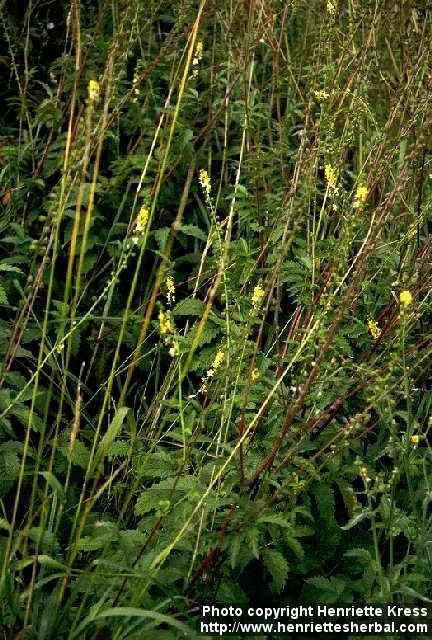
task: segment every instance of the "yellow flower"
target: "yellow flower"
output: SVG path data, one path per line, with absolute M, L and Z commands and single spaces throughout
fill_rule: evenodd
M 197 68 L 200 61 L 202 57 L 203 49 L 203 45 L 202 41 L 198 41 L 196 46 L 195 53 L 194 57 L 192 61 L 193 69 L 191 78 L 196 78 L 198 74 L 198 70 Z
M 214 377 L 216 371 L 221 365 L 224 359 L 225 354 L 222 350 L 218 350 L 212 364 L 210 369 L 206 371 L 206 376 L 202 380 L 199 392 L 203 393 L 207 393 L 208 389 L 206 383 L 210 381 Z
M 132 85 L 133 85 L 133 91 L 135 95 L 139 95 L 140 91 L 139 86 L 140 78 L 137 72 L 135 71 L 134 73 Z
M 366 199 L 368 194 L 368 190 L 366 186 L 362 184 L 359 184 L 357 188 L 356 195 L 356 199 L 363 203 Z
M 169 355 L 174 358 L 176 356 L 179 354 L 179 348 L 177 343 L 175 342 L 173 342 L 173 344 L 169 350 Z
M 412 435 L 410 439 L 412 444 L 417 445 L 419 442 L 419 435 L 415 434 L 417 435 Z
M 252 381 L 256 381 L 260 377 L 260 373 L 258 369 L 256 368 L 254 368 L 251 373 L 251 375 Z
M 168 334 L 172 334 L 174 330 L 170 312 L 168 311 L 164 312 L 163 310 L 160 310 L 158 318 L 159 318 L 160 330 L 161 334 L 164 335 Z
M 381 335 L 381 331 L 379 328 L 378 324 L 371 318 L 369 318 L 368 321 L 368 325 L 371 335 L 376 339 Z
M 200 184 L 206 196 L 206 198 L 210 198 L 211 184 L 210 178 L 207 171 L 202 169 L 199 173 L 199 178 Z
M 357 187 L 356 193 L 353 206 L 356 208 L 360 208 L 365 202 L 367 198 L 368 193 L 368 189 L 365 185 L 360 183 Z
M 214 370 L 218 369 L 221 365 L 224 359 L 225 355 L 223 351 L 219 350 L 216 355 L 212 364 L 212 369 Z
M 88 93 L 89 101 L 92 102 L 98 102 L 99 98 L 100 86 L 97 80 L 92 79 L 89 81 L 88 88 Z
M 196 46 L 195 55 L 194 59 L 193 64 L 199 64 L 197 63 L 201 60 L 203 52 L 203 45 L 202 41 L 198 41 Z
M 252 302 L 255 308 L 259 307 L 263 298 L 265 294 L 265 292 L 261 284 L 257 284 L 254 289 L 252 298 Z
M 337 180 L 337 176 L 336 173 L 334 169 L 330 163 L 325 164 L 325 176 L 328 183 L 328 185 L 336 194 L 338 190 L 336 184 Z
M 323 90 L 316 90 L 318 91 L 314 91 L 315 98 L 320 102 L 328 98 L 329 98 L 330 94 L 327 91 Z
M 175 285 L 174 280 L 171 275 L 166 278 L 167 296 L 168 302 L 170 303 L 175 300 Z
M 410 292 L 407 290 L 405 290 L 400 293 L 400 303 L 403 307 L 407 307 L 411 304 L 412 300 L 412 296 Z
M 332 0 L 328 0 L 327 5 L 327 10 L 330 15 L 334 15 L 336 11 L 336 0 L 333 2 Z
M 159 312 L 159 327 L 161 335 L 164 336 L 164 343 L 169 349 L 168 351 L 170 356 L 173 358 L 179 354 L 179 347 L 177 339 L 175 333 L 175 328 L 172 319 L 170 310 L 166 311 L 165 312 L 162 308 Z
M 145 230 L 145 228 L 149 218 L 149 211 L 146 205 L 142 205 L 137 218 L 136 231 L 142 234 Z

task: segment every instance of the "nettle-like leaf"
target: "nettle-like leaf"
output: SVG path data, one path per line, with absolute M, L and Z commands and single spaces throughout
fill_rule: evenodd
M 59 544 L 58 540 L 53 531 L 39 527 L 31 527 L 28 532 L 28 536 L 32 542 L 39 543 L 41 551 L 48 551 L 58 552 L 59 548 Z
M 135 455 L 133 456 L 132 465 L 137 474 L 144 479 L 151 479 L 158 478 L 163 479 L 174 476 L 178 468 L 178 463 L 172 452 L 161 449 L 148 453 L 145 451 L 140 451 Z
M 23 404 L 17 402 L 10 410 L 11 414 L 15 416 L 24 426 L 31 424 L 33 430 L 40 431 L 42 421 L 35 411 L 31 412 L 29 408 Z
M 271 524 L 276 525 L 283 528 L 291 528 L 292 524 L 288 521 L 284 515 L 275 513 L 275 514 L 264 515 L 259 517 L 257 521 L 258 524 Z
M 88 535 L 82 537 L 79 541 L 77 546 L 80 551 L 94 551 L 103 548 L 107 543 L 119 540 L 119 534 L 114 524 L 109 521 L 95 519 L 92 526 L 87 527 L 87 531 Z
M 292 295 L 297 295 L 302 293 L 310 286 L 311 280 L 311 271 L 310 267 L 299 261 L 291 261 L 293 260 L 285 262 L 281 271 L 281 281 L 285 282 L 288 286 L 289 290 Z
M 277 593 L 280 593 L 285 585 L 289 571 L 288 563 L 284 556 L 279 551 L 272 549 L 262 549 L 261 558 L 264 566 L 271 576 L 272 578 L 272 582 L 270 586 L 272 590 Z
M 9 441 L 0 444 L 0 467 L 3 466 L 3 479 L 8 480 L 15 480 L 18 476 L 20 465 L 20 460 L 23 449 L 23 443 L 16 441 Z
M 86 445 L 83 441 L 78 439 L 74 442 L 71 455 L 70 445 L 68 442 L 59 446 L 59 450 L 66 458 L 70 457 L 72 464 L 76 465 L 84 469 L 87 468 L 90 457 L 90 451 Z
M 165 228 L 156 229 L 158 230 L 154 231 L 154 235 L 156 239 L 158 245 L 159 251 L 162 254 L 164 250 L 170 234 L 170 228 L 168 227 L 163 227 Z
M 220 328 L 214 323 L 209 318 L 201 332 L 197 342 L 198 347 L 213 341 L 220 333 Z M 198 329 L 198 322 L 196 322 L 188 332 L 186 337 L 179 336 L 179 341 L 182 351 L 185 350 L 186 353 L 194 342 Z M 200 359 L 200 354 L 198 354 L 196 358 Z M 208 367 L 208 361 L 206 363 Z
M 163 502 L 168 501 L 174 506 L 180 500 L 186 498 L 189 493 L 192 497 L 196 493 L 201 496 L 205 488 L 195 476 L 186 476 L 179 479 L 177 483 L 175 484 L 175 478 L 168 478 L 152 485 L 148 489 L 144 490 L 138 498 L 135 507 L 135 514 L 138 516 L 143 515 L 154 509 L 160 509 Z M 173 490 L 174 484 L 176 488 Z
M 130 449 L 130 443 L 126 441 L 122 440 L 117 440 L 110 445 L 108 450 L 107 457 L 108 461 L 112 461 L 118 458 L 122 458 L 127 457 L 128 453 Z
M 350 575 L 355 575 L 361 573 L 364 575 L 367 570 L 374 562 L 370 553 L 367 549 L 361 548 L 356 547 L 348 550 L 343 554 L 344 558 L 348 558 Z
M 247 528 L 245 536 L 250 546 L 253 555 L 257 560 L 260 554 L 259 541 L 260 535 L 260 531 L 258 527 L 251 527 Z
M 235 604 L 241 605 L 247 603 L 247 597 L 237 582 L 233 580 L 223 579 L 220 584 L 216 596 L 216 600 L 218 603 Z
M 205 242 L 207 239 L 207 234 L 198 227 L 194 225 L 180 225 L 177 230 L 186 235 L 194 237 Z
M 230 537 L 229 552 L 231 568 L 234 569 L 237 563 L 238 558 L 244 535 L 237 533 Z
M 320 482 L 315 489 L 315 497 L 319 515 L 319 525 L 317 528 L 317 533 L 319 538 L 320 552 L 323 558 L 327 558 L 334 554 L 340 540 L 341 534 L 340 528 L 335 517 L 335 503 L 334 490 L 332 486 L 325 482 Z
M 305 554 L 304 548 L 298 539 L 287 533 L 284 539 L 286 544 L 297 558 L 303 558 Z
M 81 551 L 95 551 L 104 548 L 106 544 L 112 542 L 115 538 L 111 532 L 108 532 L 101 535 L 95 536 L 86 536 L 80 539 L 77 545 L 77 549 Z
M 5 262 L 1 262 L 3 263 L 0 263 L 0 272 L 11 272 L 20 274 L 23 273 L 21 269 L 11 264 Z
M 186 298 L 178 303 L 173 310 L 173 315 L 196 316 L 201 316 L 204 311 L 206 306 L 204 302 L 198 299 L 194 298 Z
M 134 529 L 132 530 L 126 530 L 120 531 L 118 539 L 120 548 L 124 553 L 126 557 L 135 556 L 146 540 L 148 536 L 145 532 Z
M 224 548 L 228 548 L 228 552 L 230 560 L 230 565 L 232 569 L 235 569 L 238 574 L 241 574 L 248 564 L 253 560 L 255 556 L 249 543 L 246 537 L 246 532 L 236 533 L 229 536 L 224 545 Z
M 375 511 L 367 509 L 365 509 L 355 514 L 350 519 L 347 524 L 340 527 L 343 530 L 347 531 L 355 527 L 360 523 L 370 518 L 374 515 Z
M 346 602 L 348 596 L 348 601 L 350 601 L 349 595 L 350 593 L 350 582 L 343 578 L 335 576 L 328 578 L 321 576 L 306 579 L 306 583 L 311 585 L 318 590 L 319 594 L 317 601 L 325 603 L 331 603 Z
M 0 285 L 0 305 L 5 306 L 9 306 L 9 302 L 7 297 L 6 292 L 2 285 Z

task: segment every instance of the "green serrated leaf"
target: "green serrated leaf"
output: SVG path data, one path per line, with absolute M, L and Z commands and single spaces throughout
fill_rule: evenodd
M 287 546 L 288 546 L 291 550 L 297 557 L 302 558 L 304 555 L 304 550 L 300 542 L 295 538 L 287 534 L 285 538 Z
M 287 521 L 285 517 L 281 514 L 274 514 L 272 515 L 268 515 L 260 517 L 257 522 L 259 524 L 263 523 L 264 524 L 273 524 L 283 528 L 290 528 L 292 527 L 291 523 Z
M 374 511 L 366 510 L 364 510 L 354 516 L 350 519 L 346 525 L 340 527 L 341 529 L 346 531 L 351 529 L 361 522 L 371 517 L 374 513 Z
M 265 567 L 272 577 L 271 589 L 277 593 L 281 592 L 286 582 L 288 575 L 289 567 L 287 562 L 283 555 L 279 551 L 271 549 L 264 549 L 262 552 L 262 560 Z
M 247 530 L 247 538 L 250 542 L 251 550 L 255 558 L 259 558 L 260 551 L 259 548 L 259 538 L 260 532 L 257 527 L 253 527 Z
M 179 302 L 173 310 L 173 315 L 201 316 L 204 311 L 206 307 L 205 303 L 203 301 L 193 298 L 188 298 Z
M 6 306 L 10 305 L 9 304 L 6 293 L 3 287 L 0 284 L 0 305 Z
M 231 568 L 234 569 L 236 565 L 238 556 L 240 549 L 242 538 L 239 534 L 236 534 L 231 537 L 229 551 Z
M 178 230 L 187 235 L 195 237 L 203 241 L 207 241 L 207 235 L 198 227 L 194 225 L 179 225 Z

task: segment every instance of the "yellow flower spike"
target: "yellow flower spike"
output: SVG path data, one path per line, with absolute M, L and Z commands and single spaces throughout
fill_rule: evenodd
M 170 303 L 175 300 L 175 285 L 174 280 L 172 276 L 168 276 L 166 279 L 167 295 L 168 302 Z
M 136 231 L 139 233 L 143 233 L 145 230 L 146 225 L 148 221 L 150 213 L 149 210 L 146 205 L 142 205 L 137 218 Z
M 198 41 L 196 47 L 195 54 L 195 58 L 197 61 L 197 63 L 201 60 L 203 52 L 203 43 L 202 41 Z
M 316 90 L 318 91 L 314 91 L 314 95 L 317 101 L 320 102 L 321 102 L 329 98 L 331 96 L 330 95 L 327 91 L 323 90 Z
M 135 95 L 139 95 L 140 91 L 138 84 L 139 84 L 140 80 L 140 78 L 136 71 L 134 73 L 132 85 L 133 85 L 133 91 Z
M 173 333 L 173 326 L 171 316 L 169 311 L 165 312 L 161 309 L 158 316 L 160 327 L 160 331 L 162 335 L 165 335 Z
M 179 355 L 179 351 L 178 344 L 176 343 L 174 343 L 172 347 L 169 350 L 169 355 L 173 358 Z
M 179 347 L 177 339 L 175 333 L 175 328 L 172 319 L 170 310 L 166 311 L 161 309 L 158 316 L 159 322 L 159 328 L 161 336 L 164 336 L 163 342 L 168 349 L 169 355 L 173 358 L 179 355 Z
M 334 169 L 330 163 L 325 164 L 325 177 L 328 183 L 328 186 L 335 191 L 337 191 L 337 175 Z
M 357 186 L 356 196 L 356 200 L 357 198 L 360 202 L 364 203 L 366 199 L 368 194 L 368 190 L 366 186 L 362 184 L 361 184 Z
M 400 303 L 403 307 L 407 308 L 412 302 L 412 297 L 411 293 L 407 290 L 405 290 L 400 293 Z
M 193 69 L 192 73 L 191 78 L 196 78 L 198 74 L 198 70 L 197 68 L 202 58 L 203 50 L 203 45 L 202 41 L 198 41 L 196 47 L 194 57 L 192 61 Z
M 225 357 L 225 353 L 219 349 L 214 359 L 210 369 L 206 373 L 205 377 L 203 377 L 199 391 L 201 393 L 208 393 L 207 382 L 211 381 L 214 376 L 216 371 L 221 365 Z
M 368 193 L 368 189 L 367 188 L 364 184 L 360 183 L 357 187 L 356 193 L 353 205 L 356 208 L 361 208 L 361 207 L 365 202 L 367 198 Z
M 100 87 L 99 82 L 93 79 L 92 78 L 89 82 L 88 87 L 88 94 L 89 100 L 92 104 L 94 102 L 98 102 L 100 93 Z
M 252 381 L 255 381 L 259 379 L 260 375 L 260 373 L 258 369 L 256 368 L 254 368 L 251 373 L 251 377 Z
M 212 369 L 214 370 L 218 369 L 221 365 L 224 359 L 225 355 L 223 351 L 219 350 L 216 355 L 212 364 Z
M 260 305 L 265 294 L 265 292 L 261 284 L 259 284 L 255 286 L 252 297 L 252 302 L 254 306 L 256 310 Z
M 379 328 L 378 324 L 372 318 L 368 318 L 368 325 L 371 335 L 376 339 L 381 335 L 381 331 Z
M 210 177 L 209 176 L 207 171 L 203 169 L 199 171 L 199 180 L 201 187 L 203 190 L 207 199 L 210 197 L 211 185 Z
M 415 434 L 416 435 L 412 435 L 410 439 L 412 444 L 415 445 L 417 445 L 419 443 L 419 439 L 420 439 L 419 435 Z
M 328 0 L 326 7 L 327 8 L 327 12 L 331 15 L 335 15 L 336 9 L 337 4 L 336 1 Z

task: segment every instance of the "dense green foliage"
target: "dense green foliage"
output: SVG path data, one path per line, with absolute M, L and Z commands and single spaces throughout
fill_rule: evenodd
M 214 0 L 128 0 L 0 3 L 1 56 L 0 171 L 0 495 L 1 613 L 4 638 L 116 638 L 172 640 L 194 633 L 193 609 L 203 603 L 428 602 L 432 595 L 431 445 L 432 411 L 431 235 L 432 17 L 428 1 Z

